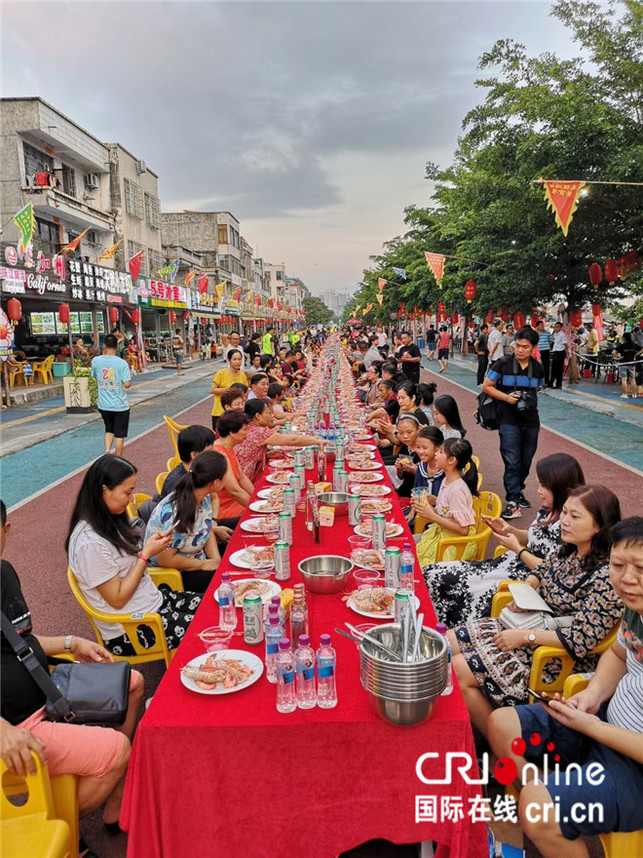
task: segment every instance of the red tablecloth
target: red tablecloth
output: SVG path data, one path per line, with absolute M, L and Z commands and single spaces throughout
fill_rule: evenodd
M 337 653 L 338 706 L 330 710 L 315 709 L 280 715 L 275 708 L 275 687 L 263 677 L 247 690 L 216 698 L 195 694 L 180 684 L 179 669 L 204 649 L 196 634 L 218 622 L 218 609 L 213 594 L 221 578 L 218 572 L 136 732 L 127 780 L 120 824 L 129 831 L 128 854 L 131 858 L 184 858 L 189 854 L 242 858 L 327 858 L 377 837 L 400 843 L 434 840 L 439 842 L 438 858 L 473 858 L 487 854 L 485 825 L 471 822 L 468 803 L 479 791 L 458 778 L 454 784 L 425 785 L 416 776 L 417 757 L 428 752 L 466 751 L 475 760 L 473 739 L 467 712 L 457 685 L 450 696 L 439 698 L 429 721 L 414 727 L 393 727 L 373 714 L 359 679 L 359 656 L 356 644 L 333 633 L 334 626 L 365 621 L 345 606 L 340 594 L 327 596 L 307 594 L 312 644 L 317 647 L 320 634 L 331 633 Z M 346 517 L 338 518 L 332 528 L 322 528 L 318 546 L 306 528 L 303 512 L 293 522 L 292 577 L 283 587 L 302 580 L 296 564 L 305 557 L 322 553 L 350 554 L 347 538 L 352 532 Z M 436 821 L 416 822 L 416 796 L 437 795 Z M 424 583 L 415 583 L 426 624 L 435 626 L 435 616 Z M 424 764 L 424 776 L 444 778 L 444 757 Z M 404 524 L 400 504 L 392 493 L 393 511 L 386 516 Z M 264 644 L 249 648 L 238 635 L 231 645 L 264 655 Z M 226 556 L 246 544 L 238 527 Z M 441 797 L 454 797 L 452 815 L 441 814 Z M 458 820 L 458 801 L 465 816 Z M 416 564 L 416 581 L 422 581 Z M 221 571 L 231 566 L 223 560 Z

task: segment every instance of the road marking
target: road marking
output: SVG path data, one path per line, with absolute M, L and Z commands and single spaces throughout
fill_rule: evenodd
M 592 394 L 585 391 L 578 391 L 572 388 L 568 387 L 564 389 L 566 393 L 570 393 L 581 396 L 586 396 L 596 400 L 596 401 L 611 407 L 626 408 L 641 413 L 642 410 L 640 406 L 614 400 L 596 394 Z M 559 397 L 553 397 L 557 399 Z
M 25 498 L 14 505 L 8 508 L 8 512 L 14 512 L 26 504 L 65 482 L 86 469 L 90 463 L 90 460 L 66 475 L 56 480 Z M 128 440 L 128 445 L 163 427 L 165 423 L 161 423 L 141 433 Z M 180 416 L 180 415 L 210 399 L 210 394 L 177 413 L 172 415 L 173 419 Z
M 36 420 L 65 410 L 65 406 L 59 406 L 47 410 L 38 414 L 18 419 L 8 423 L 3 422 L 2 427 L 6 429 Z
M 607 454 L 578 440 L 573 439 L 557 430 L 556 430 L 545 424 L 541 424 L 545 430 L 550 432 L 599 456 L 610 462 L 628 470 L 639 476 L 643 475 L 643 471 L 622 461 L 618 460 Z M 442 378 L 470 393 L 477 397 L 476 392 L 471 390 L 460 383 L 451 379 L 442 373 Z M 426 371 L 434 372 L 431 369 Z M 432 374 L 438 375 L 437 372 Z M 426 367 L 421 368 L 426 369 Z

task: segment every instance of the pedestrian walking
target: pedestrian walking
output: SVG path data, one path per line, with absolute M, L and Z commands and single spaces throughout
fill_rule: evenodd
M 427 336 L 427 354 L 428 360 L 433 360 L 435 355 L 437 333 L 436 335 L 435 325 L 431 324 L 426 332 Z
M 130 369 L 126 361 L 116 355 L 118 341 L 115 335 L 109 334 L 105 337 L 103 354 L 93 358 L 91 365 L 91 376 L 97 380 L 98 390 L 98 408 L 105 426 L 105 453 L 111 453 L 112 444 L 115 444 L 115 455 L 122 456 L 124 441 L 128 433 L 130 410 L 126 391 L 131 385 L 131 376 Z
M 439 334 L 437 342 L 438 352 L 438 361 L 440 365 L 440 373 L 446 372 L 448 367 L 448 363 L 450 347 L 451 337 L 445 324 L 439 328 Z
M 275 356 L 275 348 L 274 327 L 269 327 L 265 333 L 262 338 L 262 354 L 266 355 Z
M 184 351 L 184 341 L 179 328 L 177 328 L 171 342 L 173 353 L 177 368 L 177 375 L 181 376 L 181 368 L 183 363 Z
M 538 411 L 537 391 L 545 386 L 542 365 L 532 357 L 532 353 L 538 341 L 538 334 L 531 328 L 522 328 L 516 335 L 513 355 L 502 357 L 491 365 L 482 387 L 483 392 L 499 401 L 499 428 L 500 450 L 504 465 L 503 479 L 507 502 L 501 517 L 508 519 L 521 518 L 521 508 L 528 508 L 532 505 L 524 496 L 525 484 L 538 443 L 540 423 Z
M 474 340 L 473 349 L 478 361 L 477 378 L 477 387 L 483 383 L 489 363 L 488 356 L 488 337 L 489 327 L 486 323 L 481 326 L 478 337 Z
M 562 389 L 564 366 L 568 343 L 568 338 L 563 329 L 562 323 L 556 322 L 554 326 L 554 331 L 551 349 L 551 370 L 550 387 L 553 389 Z
M 420 375 L 420 370 L 421 352 L 417 345 L 412 342 L 411 334 L 407 331 L 403 331 L 401 335 L 401 345 L 398 354 L 398 360 L 401 365 L 401 369 L 407 379 L 415 384 L 419 383 Z
M 550 361 L 551 333 L 546 329 L 544 320 L 540 320 L 536 326 L 536 331 L 539 337 L 538 344 L 539 351 L 544 373 L 545 384 L 549 387 L 550 379 Z
M 504 328 L 504 322 L 500 319 L 496 319 L 488 338 L 488 358 L 490 364 L 500 359 L 503 355 L 503 351 L 502 332 Z

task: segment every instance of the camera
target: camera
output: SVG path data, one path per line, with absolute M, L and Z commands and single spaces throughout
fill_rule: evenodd
M 520 392 L 520 399 L 516 402 L 516 407 L 519 412 L 524 412 L 537 409 L 537 403 L 535 395 L 525 391 Z

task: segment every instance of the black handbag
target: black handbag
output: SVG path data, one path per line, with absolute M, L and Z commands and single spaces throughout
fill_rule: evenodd
M 103 664 L 99 663 L 67 662 L 57 665 L 51 675 L 43 667 L 29 646 L 17 633 L 3 611 L 0 615 L 2 632 L 21 662 L 30 673 L 47 698 L 45 709 L 48 720 L 94 726 L 118 726 L 124 723 L 128 709 L 131 666 L 127 661 Z
M 484 429 L 491 431 L 498 431 L 500 424 L 500 404 L 499 400 L 493 398 L 481 390 L 477 397 L 478 407 L 474 413 L 474 417 L 477 423 Z M 529 361 L 527 376 L 530 381 L 533 373 L 531 358 Z M 518 373 L 518 365 L 514 356 L 513 364 L 514 380 Z M 514 382 L 514 391 L 518 388 Z

